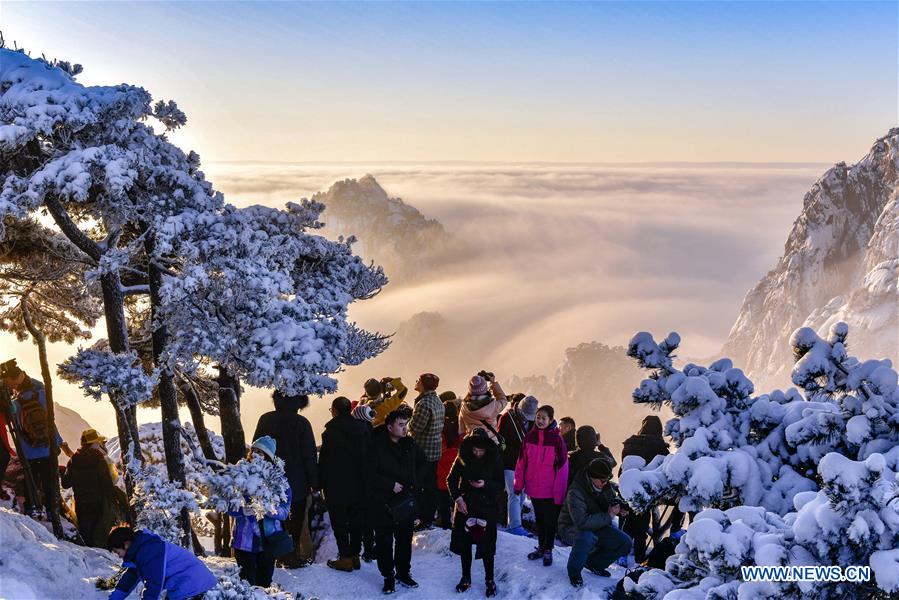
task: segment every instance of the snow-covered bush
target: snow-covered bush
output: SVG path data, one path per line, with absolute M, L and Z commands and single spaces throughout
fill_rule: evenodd
M 183 509 L 192 512 L 198 510 L 196 494 L 190 490 L 183 489 L 180 482 L 170 481 L 165 473 L 151 466 L 142 466 L 137 460 L 132 460 L 127 467 L 134 481 L 134 492 L 132 503 L 137 516 L 136 527 L 154 532 L 164 539 L 177 544 L 181 543 L 184 532 L 181 526 L 181 514 Z
M 791 340 L 796 361 L 792 380 L 803 389 L 752 396 L 752 383 L 725 358 L 707 368 L 690 364 L 679 370 L 673 366 L 672 353 L 679 341 L 675 333 L 659 345 L 645 332 L 634 337 L 627 352 L 654 373 L 634 393 L 635 402 L 668 403 L 676 416 L 665 427 L 678 450 L 645 466 L 640 459 L 626 461 L 620 487 L 625 498 L 640 510 L 658 501 L 679 499 L 683 510 L 700 511 L 663 571 L 645 573 L 634 588 L 635 597 L 676 599 L 695 598 L 847 598 L 899 591 L 894 549 L 899 547 L 899 466 L 899 391 L 896 372 L 888 360 L 860 361 L 846 353 L 847 327 L 835 324 L 827 341 L 808 329 L 798 329 Z M 806 582 L 798 583 L 744 582 L 739 571 L 742 565 L 781 566 L 872 566 L 877 582 Z
M 253 460 L 244 459 L 234 464 L 230 464 L 215 472 L 207 471 L 202 484 L 205 490 L 204 506 L 222 513 L 250 510 L 258 519 L 277 511 L 279 505 L 286 501 L 289 485 L 284 472 L 284 462 L 276 456 L 274 463 L 259 459 Z

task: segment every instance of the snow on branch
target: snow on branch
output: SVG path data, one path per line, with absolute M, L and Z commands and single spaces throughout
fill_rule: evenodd
M 98 401 L 104 393 L 117 399 L 122 409 L 139 404 L 151 398 L 158 381 L 158 372 L 146 374 L 136 353 L 118 354 L 103 350 L 89 349 L 79 349 L 77 354 L 59 365 L 58 372 L 66 380 L 79 383 L 80 387 L 90 396 Z

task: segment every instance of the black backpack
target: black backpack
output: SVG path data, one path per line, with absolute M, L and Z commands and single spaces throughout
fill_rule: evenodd
M 639 566 L 628 571 L 622 579 L 618 582 L 612 595 L 610 600 L 645 600 L 645 595 L 635 592 L 626 592 L 624 586 L 624 582 L 629 579 L 635 583 L 639 580 L 640 576 L 651 569 L 649 567 Z

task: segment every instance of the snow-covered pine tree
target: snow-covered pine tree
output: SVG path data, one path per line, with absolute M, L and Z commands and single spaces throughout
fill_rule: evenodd
M 631 342 L 629 353 L 655 372 L 635 393 L 635 401 L 669 402 L 677 416 L 665 426 L 678 447 L 676 452 L 645 467 L 626 460 L 621 492 L 638 507 L 686 493 L 682 506 L 701 510 L 663 571 L 650 571 L 632 589 L 633 597 L 677 599 L 692 598 L 874 598 L 899 593 L 899 579 L 895 575 L 899 530 L 899 495 L 896 482 L 899 471 L 899 390 L 896 372 L 888 360 L 859 361 L 846 353 L 847 327 L 838 322 L 825 340 L 809 329 L 800 329 L 791 337 L 796 362 L 792 381 L 804 389 L 804 396 L 794 389 L 753 397 L 732 390 L 746 390 L 746 382 L 730 371 L 729 360 L 706 369 L 688 364 L 682 372 L 672 367 L 671 352 L 677 344 L 656 344 L 648 334 L 638 334 Z M 804 565 L 871 566 L 877 581 L 779 583 L 743 582 L 738 568 L 743 565 Z M 726 456 L 739 451 L 755 461 L 755 470 L 763 476 L 751 482 L 752 493 L 737 492 L 735 496 L 700 492 L 717 489 L 709 483 L 714 472 L 726 488 L 733 464 L 752 465 Z M 706 415 L 715 415 L 717 435 L 710 435 Z M 690 381 L 690 377 L 706 378 L 711 396 L 703 384 Z M 735 383 L 724 387 L 714 382 L 721 377 Z M 734 403 L 745 406 L 743 412 L 729 410 Z M 719 440 L 728 438 L 738 442 L 724 446 Z M 698 400 L 685 404 L 679 401 L 692 397 Z

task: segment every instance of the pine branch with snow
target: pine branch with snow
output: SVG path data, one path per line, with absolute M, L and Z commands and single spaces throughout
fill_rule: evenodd
M 92 349 L 79 349 L 78 353 L 60 364 L 58 370 L 60 376 L 69 381 L 77 383 L 87 395 L 99 400 L 103 394 L 114 392 L 120 408 L 124 409 L 148 400 L 152 395 L 158 379 L 158 372 L 147 374 L 144 370 L 136 353 L 116 354 L 108 351 Z

